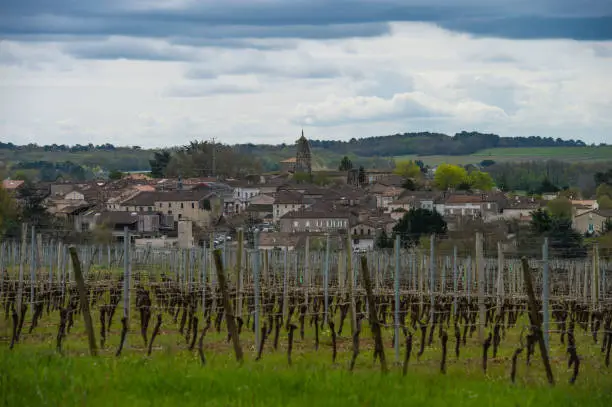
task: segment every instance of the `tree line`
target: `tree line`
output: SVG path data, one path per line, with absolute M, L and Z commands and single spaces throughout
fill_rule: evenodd
M 334 140 L 309 140 L 311 148 L 325 150 L 342 155 L 354 155 L 364 157 L 410 155 L 469 155 L 484 149 L 508 147 L 586 147 L 586 143 L 580 140 L 565 140 L 558 138 L 533 136 L 529 137 L 501 137 L 495 134 L 463 131 L 452 136 L 440 133 L 423 132 L 399 134 L 361 138 L 353 138 L 348 141 Z M 272 145 L 261 145 L 248 143 L 237 145 L 239 149 L 251 154 L 259 154 L 278 151 L 286 148 L 286 144 Z

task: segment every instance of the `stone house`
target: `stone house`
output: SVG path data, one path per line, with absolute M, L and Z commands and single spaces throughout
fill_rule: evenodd
M 186 190 L 168 191 L 142 192 L 127 200 L 121 203 L 120 207 L 123 211 L 140 213 L 147 212 L 158 212 L 164 215 L 164 224 L 177 222 L 180 220 L 192 220 L 197 226 L 205 228 L 209 227 L 214 219 L 218 219 L 222 215 L 223 201 L 216 194 L 205 189 L 203 190 Z
M 290 191 L 284 190 L 280 190 L 276 195 L 274 200 L 273 207 L 273 221 L 278 222 L 286 214 L 293 211 L 297 211 L 306 207 L 306 203 L 304 202 L 304 198 L 302 194 L 297 192 Z
M 280 218 L 280 232 L 335 232 L 348 230 L 354 217 L 348 211 L 322 205 L 319 205 L 315 208 L 309 208 L 288 212 Z
M 476 218 L 481 218 L 486 221 L 499 220 L 502 209 L 498 201 L 492 196 L 485 194 L 468 194 L 452 193 L 444 197 L 439 198 L 435 203 L 435 208 L 441 215 L 451 217 L 456 215 L 461 217 Z
M 136 234 L 140 236 L 155 236 L 160 230 L 160 213 L 140 213 L 125 211 L 90 211 L 75 218 L 75 230 L 78 232 L 92 231 L 99 227 L 104 226 L 108 228 L 114 237 L 120 237 L 124 235 L 124 230 L 127 226 L 129 232 L 133 235 Z
M 527 217 L 531 218 L 531 212 L 543 207 L 542 201 L 536 199 L 531 197 L 522 197 L 516 196 L 509 199 L 507 205 L 502 210 L 502 218 L 506 220 L 510 220 L 514 219 L 519 220 L 525 219 Z
M 612 209 L 603 210 L 599 209 L 583 213 L 574 217 L 573 222 L 573 228 L 581 233 L 598 234 L 603 233 L 606 222 L 612 221 Z
M 404 189 L 399 187 L 394 186 L 390 186 L 378 183 L 376 183 L 367 189 L 369 193 L 376 198 L 376 204 L 377 208 L 381 208 L 387 210 L 388 206 L 404 192 Z
M 277 232 L 262 232 L 257 236 L 259 237 L 258 246 L 260 250 L 285 250 L 292 251 L 296 249 L 301 241 L 305 240 L 305 236 L 300 234 Z

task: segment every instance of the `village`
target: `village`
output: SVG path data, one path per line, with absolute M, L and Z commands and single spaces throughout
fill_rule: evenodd
M 80 183 L 61 181 L 36 184 L 37 191 L 44 196 L 44 205 L 49 213 L 60 219 L 66 232 L 84 242 L 89 238 L 100 243 L 122 241 L 127 235 L 136 246 L 159 248 L 234 245 L 237 230 L 243 228 L 248 244 L 252 245 L 255 231 L 259 249 L 300 250 L 309 239 L 311 244 L 328 236 L 343 246 L 349 233 L 353 252 L 376 249 L 380 235 L 391 236 L 397 223 L 410 209 L 424 209 L 438 212 L 447 224 L 449 236 L 458 239 L 477 230 L 498 233 L 496 241 L 502 241 L 507 252 L 517 244 L 510 224 L 527 225 L 531 220 L 531 213 L 557 197 L 556 193 L 544 194 L 540 197 L 511 195 L 494 188 L 489 191 L 438 190 L 431 187 L 436 168 L 425 172 L 420 190 L 406 189 L 406 178 L 389 169 L 325 171 L 325 176 L 331 180 L 331 185 L 321 186 L 310 182 L 317 173 L 312 168 L 312 159 L 308 140 L 303 136 L 296 142 L 296 156 L 280 162 L 282 170 L 273 174 L 253 174 L 240 179 L 223 179 L 216 177 L 152 179 L 147 173 L 126 173 L 120 180 L 97 180 Z M 582 234 L 599 234 L 612 217 L 612 210 L 599 210 L 597 200 L 572 199 L 572 227 Z M 17 197 L 25 181 L 3 180 L 3 189 L 15 192 Z

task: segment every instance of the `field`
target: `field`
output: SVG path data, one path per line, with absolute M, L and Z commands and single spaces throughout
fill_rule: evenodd
M 591 262 L 550 259 L 550 277 L 537 260 L 529 263 L 538 300 L 549 304 L 550 362 L 556 385 L 550 387 L 537 343 L 539 331 L 529 325 L 526 286 L 518 259 L 453 257 L 453 253 L 436 253 L 432 259 L 419 252 L 370 252 L 363 263 L 340 252 L 264 253 L 230 248 L 214 253 L 208 250 L 152 250 L 83 247 L 78 250 L 85 276 L 87 302 L 91 311 L 98 356 L 90 356 L 75 270 L 65 247 L 42 244 L 33 250 L 6 243 L 0 246 L 0 264 L 7 269 L 2 278 L 0 330 L 0 405 L 14 406 L 191 405 L 255 405 L 270 406 L 317 405 L 399 405 L 606 406 L 612 404 L 612 373 L 609 366 L 612 310 L 611 264 L 600 260 L 601 274 L 590 274 Z M 381 374 L 381 358 L 375 345 L 376 326 L 381 327 L 382 348 L 389 372 Z M 233 309 L 239 334 L 229 340 L 226 314 Z M 234 338 L 244 353 L 244 363 L 236 362 Z M 578 370 L 567 362 L 574 349 L 579 361 Z M 550 284 L 550 296 L 540 297 L 544 280 Z M 40 260 L 31 268 L 29 262 L 32 252 Z M 394 320 L 399 334 L 396 359 Z M 17 312 L 21 292 L 23 319 Z M 127 312 L 127 324 L 122 328 L 122 316 Z M 514 382 L 510 379 L 514 364 L 516 371 Z M 502 275 L 494 266 L 503 265 Z M 220 278 L 229 278 L 224 287 Z M 131 284 L 123 285 L 122 276 Z M 486 345 L 479 337 L 481 329 Z
M 601 147 L 549 147 L 527 148 L 496 148 L 483 150 L 470 155 L 458 156 L 424 156 L 408 155 L 395 157 L 396 160 L 421 160 L 428 165 L 438 165 L 443 163 L 454 164 L 477 164 L 486 159 L 493 160 L 497 162 L 509 162 L 554 160 L 572 162 L 612 161 L 612 146 L 603 146 Z

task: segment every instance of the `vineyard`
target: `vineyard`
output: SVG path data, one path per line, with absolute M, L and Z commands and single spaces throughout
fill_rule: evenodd
M 135 248 L 129 245 L 65 247 L 60 243 L 43 241 L 33 235 L 31 241 L 0 243 L 0 291 L 0 400 L 2 405 L 163 405 L 180 404 L 243 405 L 378 405 L 388 403 L 539 405 L 612 405 L 611 347 L 612 343 L 612 263 L 602 259 L 594 246 L 586 259 L 549 259 L 546 244 L 539 259 L 505 255 L 501 244 L 495 253 L 483 252 L 483 237 L 478 234 L 474 253 L 442 252 L 432 244 L 430 249 L 401 249 L 398 238 L 395 249 L 357 254 L 328 245 L 316 250 L 267 251 L 243 247 L 242 240 L 215 250 L 210 248 L 172 249 Z

